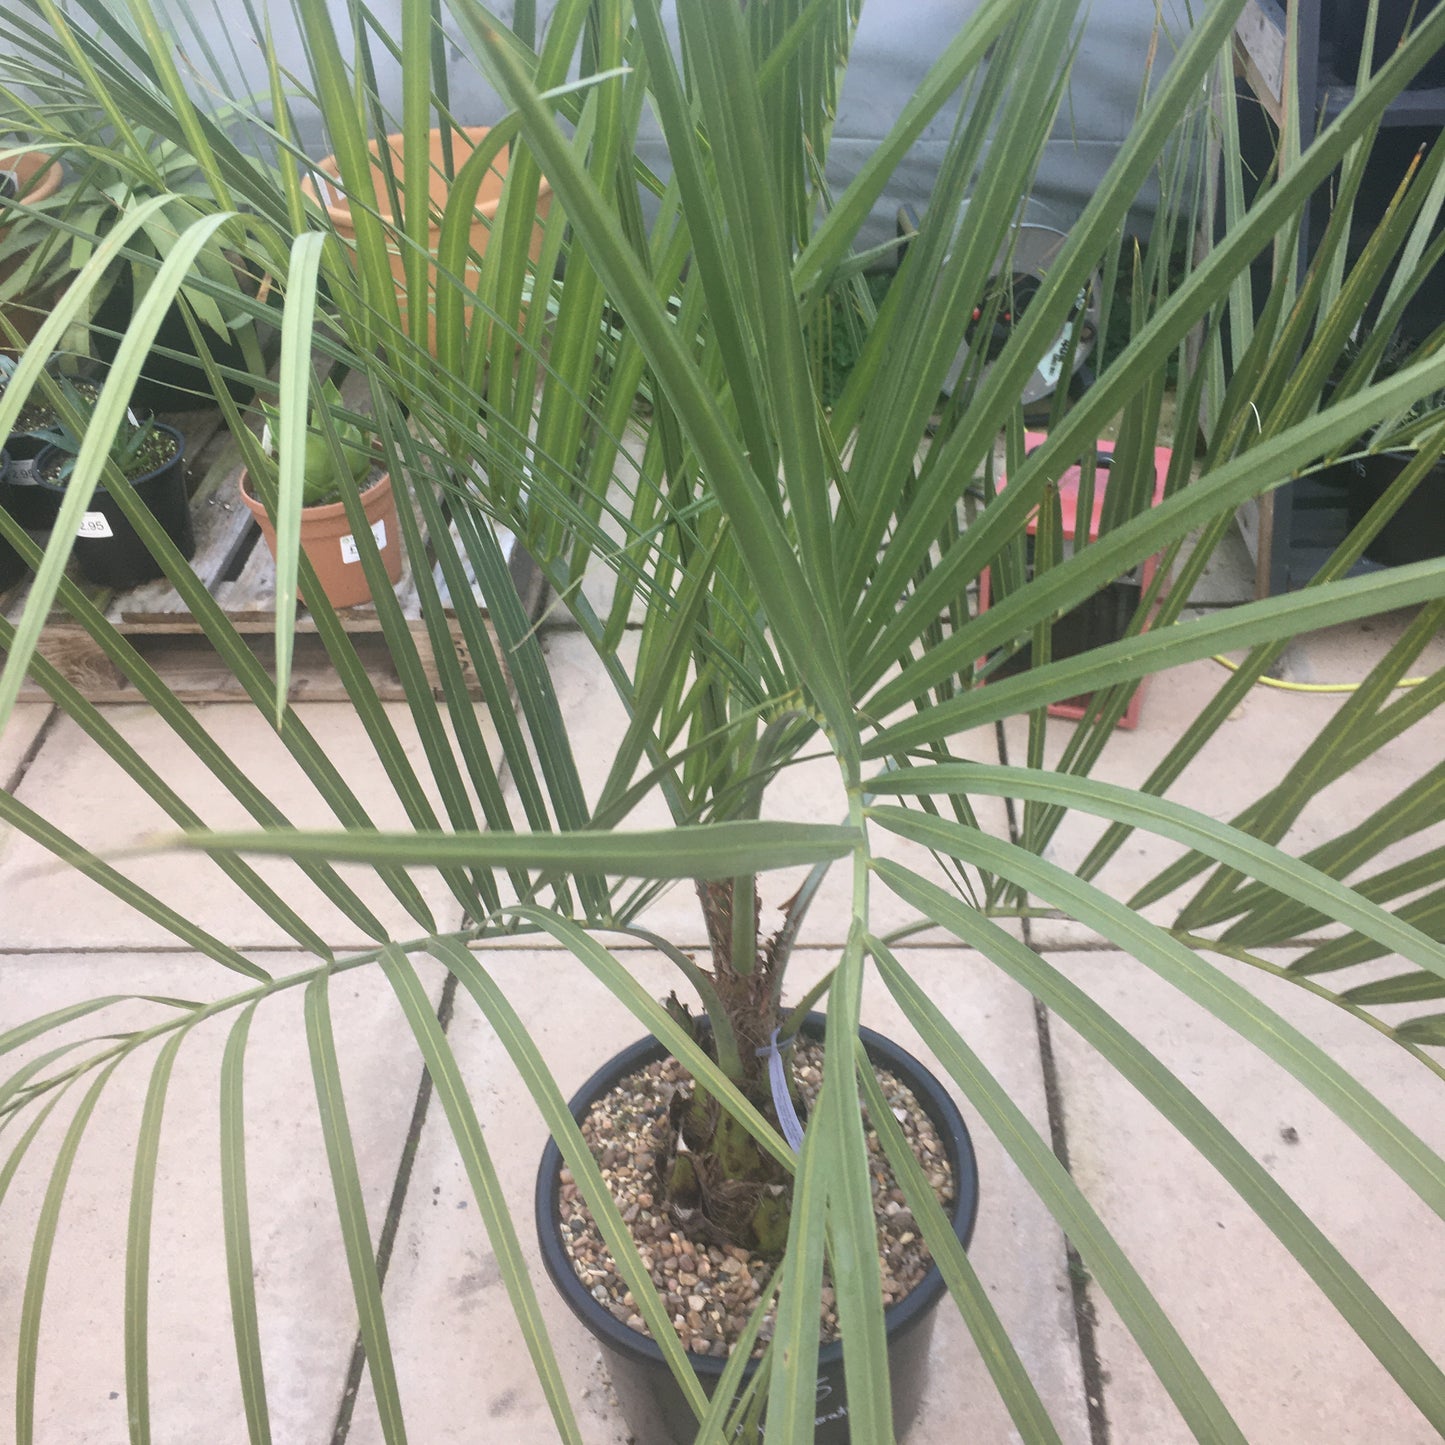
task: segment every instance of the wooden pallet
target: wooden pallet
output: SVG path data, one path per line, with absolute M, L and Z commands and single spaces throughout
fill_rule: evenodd
M 214 411 L 172 419 L 187 436 L 188 466 L 193 484 L 191 510 L 197 548 L 190 565 L 269 673 L 274 666 L 274 563 L 253 519 L 237 496 L 241 451 Z M 165 578 L 121 592 L 98 588 L 76 577 L 84 592 L 181 699 L 195 703 L 245 699 L 245 690 L 222 661 L 172 585 Z M 38 651 L 91 702 L 110 703 L 141 700 L 136 687 L 122 675 L 82 624 L 57 606 L 48 619 Z M 288 692 L 292 700 L 344 700 L 347 695 L 308 611 L 301 605 L 297 613 L 292 681 Z M 338 616 L 380 696 L 389 701 L 405 695 L 373 604 L 339 611 Z M 417 590 L 409 567 L 395 591 L 424 669 L 434 688 L 441 684 L 437 661 L 421 612 Z M 508 558 L 513 578 L 530 617 L 539 616 L 545 587 L 534 563 L 515 543 Z M 448 613 L 453 644 L 472 696 L 480 698 L 482 690 L 453 614 Z M 0 596 L 0 616 L 17 622 L 29 593 L 28 581 Z M 46 694 L 31 681 L 25 695 L 39 700 Z

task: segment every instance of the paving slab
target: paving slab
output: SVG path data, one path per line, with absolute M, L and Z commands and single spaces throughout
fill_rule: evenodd
M 52 705 L 41 703 L 23 703 L 16 705 L 6 726 L 0 733 L 0 787 L 10 788 L 16 780 L 16 774 L 36 738 L 54 712 Z
M 596 803 L 627 727 L 627 717 L 589 643 L 580 633 L 558 630 L 548 634 L 545 647 L 556 691 L 577 751 L 578 767 L 589 802 Z M 772 782 L 764 796 L 763 818 L 835 824 L 847 820 L 847 800 L 836 765 L 829 757 L 816 757 L 789 767 Z M 676 882 L 644 910 L 637 923 L 680 945 L 699 948 L 707 943 L 701 908 L 692 885 Z M 805 920 L 802 937 L 805 944 L 842 946 L 847 937 L 852 889 L 851 874 L 845 862 L 832 867 Z M 771 871 L 759 879 L 764 929 L 770 931 L 782 922 L 781 908 L 807 877 L 806 867 Z M 873 834 L 878 855 L 905 861 L 930 880 L 945 884 L 945 871 L 925 852 L 877 828 Z M 872 888 L 874 930 L 882 934 L 913 922 L 915 912 L 880 884 Z M 957 753 L 990 763 L 999 760 L 995 731 L 991 726 L 970 731 L 951 743 Z M 650 796 L 623 825 L 629 829 L 670 827 L 671 817 L 659 795 Z M 983 828 L 1000 835 L 1007 835 L 1006 807 L 1001 799 L 979 798 L 975 802 Z M 636 663 L 637 636 L 628 633 L 618 650 L 629 669 Z M 936 941 L 946 936 L 935 930 L 919 937 Z
M 255 1013 L 246 1054 L 245 1089 L 248 1190 L 260 1334 L 274 1440 L 309 1445 L 330 1439 L 358 1327 L 318 1117 L 303 1018 L 303 989 L 273 995 Z M 177 1056 L 161 1133 L 150 1272 L 150 1392 L 156 1441 L 243 1445 L 247 1438 L 229 1309 L 219 1181 L 218 1078 L 234 1012 L 197 1027 Z M 125 1245 L 136 1137 L 155 1047 L 114 1074 L 84 1136 L 62 1209 L 39 1332 L 36 1445 L 116 1445 L 126 1438 L 126 1374 L 123 1341 Z M 375 969 L 338 974 L 329 985 L 330 1009 L 367 1217 L 375 1238 L 390 1197 L 420 1084 L 420 1057 L 393 993 Z M 246 981 L 196 956 L 92 954 L 0 957 L 0 1029 L 73 1002 L 112 991 L 206 1000 L 234 994 Z M 0 1211 L 0 1419 L 13 1420 L 19 1316 L 35 1222 L 56 1150 L 79 1090 L 67 1097 L 26 1156 Z M 70 1038 L 147 1026 L 172 1012 L 160 1005 L 128 1004 L 69 1027 Z M 280 976 L 300 966 L 295 954 L 256 955 L 254 960 Z M 422 974 L 434 997 L 440 995 L 441 971 L 424 965 Z
M 1345 694 L 1302 692 L 1255 685 L 1165 795 L 1226 822 L 1281 778 L 1347 700 Z M 1359 822 L 1411 786 L 1445 751 L 1445 716 L 1438 711 L 1381 748 L 1367 762 L 1320 790 L 1293 824 L 1280 845 L 1297 857 Z M 1207 660 L 1170 670 L 1151 679 L 1137 730 L 1116 730 L 1091 774 L 1097 779 L 1140 787 L 1227 678 L 1221 665 Z M 1342 627 L 1296 639 L 1288 669 L 1295 678 L 1350 682 L 1361 679 L 1406 623 L 1404 615 L 1394 614 L 1370 623 L 1371 632 Z M 1097 875 L 1099 884 L 1115 898 L 1126 899 L 1184 851 L 1181 846 L 1136 831 Z M 1053 837 L 1043 856 L 1073 871 L 1108 826 L 1081 813 L 1070 813 Z M 1074 920 L 1035 919 L 1031 937 L 1042 947 L 1065 947 L 1098 942 L 1097 935 Z M 1437 828 L 1383 851 L 1367 871 L 1376 871 L 1445 841 L 1445 829 Z M 1170 923 L 1199 886 L 1198 879 L 1144 910 L 1155 921 Z M 1045 749 L 1046 765 L 1055 765 L 1077 725 L 1050 718 Z M 1026 756 L 1027 721 L 1016 717 L 1004 725 L 1009 760 L 1019 762 Z M 1428 672 L 1445 664 L 1445 640 L 1435 639 L 1412 672 Z
M 442 1445 L 529 1445 L 554 1435 L 444 1117 L 433 1108 L 424 1127 L 385 1298 L 401 1384 L 415 1438 Z M 963 1104 L 980 1160 L 981 1207 L 970 1255 L 1068 1445 L 1083 1445 L 1089 1438 L 1070 1289 L 1060 1232 L 967 1103 Z M 608 1394 L 596 1346 L 555 1294 L 541 1270 L 531 1220 L 534 1179 L 547 1133 L 492 1030 L 464 998 L 451 1024 L 449 1038 L 475 1099 L 588 1445 L 620 1445 L 628 1438 Z M 641 1028 L 589 973 L 553 950 L 507 949 L 481 955 L 533 1034 L 564 1095 L 569 1095 L 613 1053 L 641 1034 Z M 960 1024 L 994 1074 L 1047 1137 L 1046 1108 L 1031 1000 L 976 954 L 941 948 L 904 950 L 904 962 L 948 1015 Z M 945 1301 L 937 1317 L 928 1387 L 908 1445 L 954 1445 L 961 1440 L 1010 1440 L 1010 1426 L 956 1310 Z M 938 1069 L 875 977 L 865 990 L 864 1018 Z M 678 975 L 656 956 L 626 955 L 629 970 L 656 996 L 675 986 Z M 381 1438 L 364 1381 L 348 1445 L 375 1445 Z M 798 991 L 835 961 L 831 950 L 797 954 L 793 973 Z
M 1213 1169 L 1073 1031 L 1055 1018 L 1052 1028 L 1074 1175 L 1162 1304 L 1251 1442 L 1424 1445 L 1440 1439 L 1277 1240 Z M 1445 1361 L 1445 1223 L 1324 1106 L 1283 1070 L 1129 958 L 1110 952 L 1059 955 L 1053 960 L 1176 1073 L 1335 1243 L 1433 1360 Z M 1221 968 L 1306 1033 L 1437 1151 L 1445 1147 L 1445 1083 L 1384 1037 L 1293 985 L 1227 962 Z M 1169 1445 L 1193 1439 L 1103 1293 L 1091 1283 L 1111 1439 Z
M 647 444 L 646 430 L 634 417 L 625 424 L 620 440 L 621 450 L 614 467 L 614 474 L 598 524 L 602 532 L 620 546 L 630 530 L 625 520 L 633 515 L 638 485 L 638 472 Z M 605 620 L 614 606 L 618 588 L 617 563 L 602 555 L 599 547 L 593 553 L 580 584 L 581 593 L 597 616 Z M 543 627 L 570 628 L 574 626 L 567 608 L 552 594 L 543 621 Z M 640 625 L 646 616 L 646 598 L 634 592 L 628 607 L 629 623 Z
M 42 731 L 54 716 L 54 710 L 49 704 L 20 704 L 15 707 L 8 722 L 0 736 L 0 788 L 12 791 L 17 787 L 31 751 Z M 6 850 L 16 839 L 8 824 L 0 823 L 0 861 L 4 858 Z
M 54 725 L 16 793 L 44 818 L 98 854 L 114 853 L 174 831 L 176 826 L 142 788 L 68 717 Z M 149 948 L 175 942 L 167 931 L 97 885 L 57 863 L 37 842 L 16 836 L 0 857 L 0 898 L 12 899 L 0 944 L 14 949 Z M 116 858 L 120 871 L 225 941 L 241 947 L 287 946 L 293 940 L 204 855 L 170 852 Z M 210 734 L 298 827 L 338 827 L 317 789 L 254 707 L 230 704 L 199 707 L 195 713 Z M 258 826 L 195 754 L 181 745 L 161 717 L 143 706 L 105 708 L 112 725 L 213 828 Z M 306 704 L 296 709 L 379 827 L 407 827 L 406 814 L 353 709 L 348 704 Z M 276 859 L 256 861 L 255 868 L 329 943 L 363 947 L 368 938 L 294 864 Z M 368 868 L 339 868 L 394 937 L 415 937 L 424 931 Z M 437 796 L 414 722 L 403 704 L 386 704 L 386 710 L 408 758 L 434 802 Z M 463 909 L 437 874 L 418 872 L 414 879 L 442 929 L 458 925 Z M 483 714 L 485 732 L 495 756 L 494 733 Z
M 1190 603 L 1196 606 L 1209 607 L 1234 605 L 1255 600 L 1255 567 L 1238 527 L 1231 527 L 1207 561 L 1199 580 L 1190 594 Z M 1194 534 L 1184 540 L 1174 574 L 1176 578 L 1198 545 L 1198 535 Z

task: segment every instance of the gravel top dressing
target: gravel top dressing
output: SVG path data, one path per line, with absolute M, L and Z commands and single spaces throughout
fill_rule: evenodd
M 726 1358 L 770 1277 L 774 1265 L 743 1247 L 693 1243 L 667 1216 L 660 1195 L 655 1161 L 665 1149 L 669 1101 L 678 1088 L 691 1085 L 691 1075 L 671 1057 L 631 1075 L 593 1105 L 581 1130 L 637 1243 L 643 1261 L 665 1302 L 680 1340 L 693 1353 Z M 932 1261 L 864 1110 L 885 1306 L 902 1299 L 923 1279 Z M 649 1333 L 569 1171 L 561 1172 L 562 1235 L 579 1280 L 614 1317 L 642 1335 Z M 952 1203 L 954 1188 L 952 1169 L 933 1125 L 909 1088 L 881 1068 L 875 1075 L 920 1164 L 946 1208 Z M 797 1048 L 794 1070 L 799 1092 L 811 1111 L 822 1081 L 822 1045 L 804 1042 Z M 825 1276 L 820 1325 L 824 1344 L 838 1336 L 834 1296 Z M 772 1334 L 771 1311 L 760 1332 L 758 1354 Z

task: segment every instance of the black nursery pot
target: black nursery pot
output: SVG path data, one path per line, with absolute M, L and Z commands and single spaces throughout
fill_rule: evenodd
M 154 341 L 132 389 L 132 402 L 137 408 L 170 413 L 209 408 L 216 405 L 212 387 L 179 303 L 174 303 L 166 310 Z M 133 283 L 127 270 L 116 281 L 94 315 L 91 345 L 95 357 L 108 368 L 114 362 L 122 336 L 130 325 L 133 312 Z M 247 370 L 245 353 L 239 336 L 233 332 L 221 337 L 206 330 L 206 345 L 216 366 L 241 373 Z M 237 405 L 244 408 L 255 396 L 255 386 L 232 377 L 224 383 Z
M 1428 471 L 1365 550 L 1366 558 L 1383 566 L 1398 566 L 1445 556 L 1445 462 L 1440 462 Z M 1413 452 L 1383 453 L 1364 458 L 1360 473 L 1353 481 L 1347 500 L 1350 526 L 1355 527 L 1413 459 Z
M 696 1434 L 696 1420 L 655 1342 L 628 1328 L 592 1297 L 577 1277 L 562 1241 L 560 1215 L 562 1154 L 550 1139 L 541 1160 L 534 1209 L 544 1265 L 566 1302 L 605 1349 L 612 1381 L 637 1445 L 673 1445 Z M 961 1114 L 938 1080 L 916 1059 L 880 1034 L 865 1028 L 859 1031 L 870 1059 L 908 1085 L 936 1129 L 954 1173 L 956 1195 L 949 1217 L 959 1241 L 968 1247 L 978 1206 L 978 1175 L 973 1147 Z M 935 1311 L 946 1289 L 936 1265 L 906 1298 L 885 1310 L 895 1435 L 900 1438 L 911 1422 L 922 1395 Z M 841 1342 L 820 1345 L 816 1390 L 815 1440 L 822 1445 L 848 1445 L 851 1440 Z M 569 1102 L 570 1112 L 580 1123 L 594 1103 L 620 1080 L 669 1054 L 665 1045 L 649 1037 L 622 1051 L 596 1072 Z M 689 1353 L 688 1357 L 707 1395 L 712 1396 L 727 1361 Z M 825 1016 L 813 1012 L 802 1027 L 805 1037 L 822 1038 Z
M 1404 38 L 1407 26 L 1412 32 L 1420 27 L 1441 0 L 1379 0 L 1372 58 L 1372 69 L 1378 69 L 1390 59 Z M 1363 50 L 1366 20 L 1369 7 L 1368 0 L 1337 0 L 1336 11 L 1337 39 L 1335 69 L 1349 84 L 1354 82 L 1359 54 Z M 1409 85 L 1409 89 L 1430 88 L 1445 85 L 1445 57 L 1438 54 L 1426 62 Z
M 74 555 L 83 574 L 92 582 L 112 588 L 127 588 L 163 576 L 163 571 L 124 514 L 113 496 L 100 484 L 93 493 L 75 542 Z M 176 453 L 159 468 L 131 481 L 131 486 L 187 558 L 193 555 L 195 548 L 185 477 L 184 436 L 174 428 L 157 422 L 156 430 L 174 439 Z M 43 473 L 59 455 L 48 447 L 36 461 L 42 477 L 37 485 L 56 496 L 57 508 L 65 493 L 65 485 L 44 480 Z
M 5 445 L 10 457 L 10 468 L 0 485 L 0 503 L 21 526 L 32 531 L 48 531 L 54 523 L 59 501 L 53 492 L 37 484 L 37 464 L 40 454 L 48 444 L 44 438 L 33 432 L 11 433 Z
M 0 534 L 0 592 L 7 590 L 23 577 L 27 569 L 23 560 L 15 548 Z M 2 488 L 11 463 L 7 452 L 0 449 L 0 486 Z M 6 500 L 0 493 L 0 504 Z

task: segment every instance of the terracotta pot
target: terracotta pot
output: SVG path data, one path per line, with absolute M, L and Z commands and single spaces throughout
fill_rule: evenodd
M 508 169 L 509 155 L 505 149 L 494 160 L 478 191 L 470 240 L 471 249 L 479 258 L 485 251 Z M 356 240 L 350 204 L 335 188 L 324 198 L 318 196 L 315 179 L 309 175 L 301 182 L 304 193 L 323 204 L 339 236 L 346 241 Z M 440 130 L 430 131 L 430 167 L 429 196 L 432 210 L 439 215 L 446 203 L 448 194 Z M 544 176 L 538 189 L 537 212 L 529 253 L 534 262 L 540 257 L 552 198 L 552 190 Z M 453 168 L 457 170 L 488 133 L 490 127 L 472 127 L 451 133 Z M 390 250 L 390 264 L 396 281 L 403 328 L 408 325 L 409 312 L 404 258 L 399 248 Z M 435 351 L 435 315 L 436 267 L 429 268 L 428 297 L 428 345 Z M 387 139 L 395 172 L 400 179 L 404 161 L 403 137 L 391 134 Z M 395 221 L 386 191 L 378 174 L 376 187 L 378 212 L 385 223 Z M 320 161 L 317 168 L 326 177 L 339 178 L 339 168 L 334 155 Z M 480 278 L 480 267 L 472 261 L 466 268 L 465 285 L 475 292 Z M 429 252 L 436 257 L 440 237 L 439 226 L 429 225 Z M 372 154 L 380 157 L 379 141 L 369 143 Z M 473 308 L 469 306 L 464 311 L 469 323 Z
M 63 181 L 61 165 L 45 152 L 31 152 L 19 155 L 0 151 L 0 170 L 16 172 L 21 204 L 34 204 L 48 199 L 57 193 Z M 38 298 L 22 297 L 4 303 L 3 313 L 26 345 L 33 338 L 49 310 Z M 18 269 L 24 257 L 23 253 L 0 261 L 0 286 Z M 0 354 L 15 356 L 20 352 L 9 343 L 8 333 L 0 332 Z M 0 225 L 0 244 L 9 232 L 9 225 Z
M 343 502 L 302 509 L 300 542 L 333 608 L 353 607 L 373 599 Z M 359 496 L 392 586 L 402 580 L 403 560 L 396 502 L 389 475 L 384 474 Z M 252 494 L 247 473 L 243 470 L 238 484 L 242 500 L 255 518 L 274 558 L 276 551 L 276 532 L 263 504 Z

